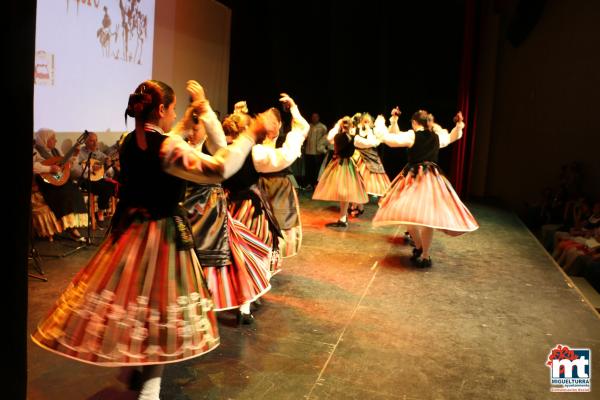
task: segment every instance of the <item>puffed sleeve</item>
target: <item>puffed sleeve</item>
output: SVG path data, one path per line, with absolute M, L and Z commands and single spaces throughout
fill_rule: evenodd
M 47 173 L 51 172 L 51 167 L 42 164 L 42 161 L 44 161 L 44 158 L 36 151 L 34 151 L 33 156 L 33 173 L 36 174 Z
M 355 135 L 354 139 L 354 143 L 356 148 L 364 148 L 362 149 L 376 147 L 380 144 L 380 142 L 374 134 L 372 130 L 369 130 L 365 138 L 359 135 Z
M 202 113 L 200 118 L 203 122 L 206 129 L 207 137 L 206 144 L 208 151 L 212 154 L 214 154 L 221 148 L 227 147 L 227 143 L 223 129 L 221 124 L 217 116 L 210 106 L 208 106 L 206 112 Z
M 385 121 L 377 119 L 375 123 L 374 132 L 375 135 L 381 142 L 386 144 L 391 147 L 410 147 L 414 144 L 415 136 L 414 131 L 410 130 L 405 132 L 400 131 L 397 133 L 390 133 L 385 125 Z
M 254 140 L 248 134 L 241 134 L 231 145 L 220 149 L 212 156 L 204 154 L 192 147 L 178 135 L 171 135 L 163 141 L 160 151 L 160 156 L 163 168 L 166 172 L 177 177 L 199 183 L 218 183 L 228 178 L 240 169 L 244 161 L 254 144 Z
M 302 145 L 308 133 L 310 127 L 307 121 L 301 115 L 296 105 L 290 109 L 292 116 L 292 129 L 288 133 L 285 141 L 279 149 L 264 145 L 255 145 L 252 152 L 254 166 L 258 172 L 268 173 L 269 172 L 277 172 L 291 165 L 301 154 Z

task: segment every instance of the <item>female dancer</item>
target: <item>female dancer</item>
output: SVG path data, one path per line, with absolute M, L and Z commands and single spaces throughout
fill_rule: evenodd
M 376 119 L 375 132 L 382 142 L 394 147 L 408 147 L 408 163 L 391 185 L 390 189 L 380 201 L 380 207 L 373 220 L 374 225 L 402 224 L 408 226 L 408 230 L 415 244 L 412 260 L 415 265 L 422 268 L 431 266 L 430 248 L 435 228 L 451 235 L 457 235 L 476 230 L 478 225 L 474 218 L 455 192 L 450 182 L 446 179 L 437 165 L 438 153 L 440 149 L 461 138 L 464 126 L 460 111 L 455 118 L 456 125 L 451 133 L 439 128 L 434 129 L 430 114 L 422 110 L 415 112 L 411 118 L 412 130 L 400 132 L 397 123 L 399 110 L 395 109 L 392 113 L 390 130 L 386 129 L 384 117 L 380 116 Z
M 348 227 L 347 219 L 348 207 L 350 203 L 363 204 L 368 202 L 368 197 L 363 180 L 357 170 L 355 162 L 352 158 L 355 150 L 354 141 L 351 128 L 351 119 L 348 117 L 344 117 L 337 122 L 335 126 L 328 134 L 328 140 L 334 143 L 334 154 L 333 158 L 324 171 L 314 192 L 312 198 L 316 200 L 335 201 L 340 201 L 340 215 L 338 221 L 326 225 L 330 227 Z
M 281 269 L 281 260 L 279 250 L 279 241 L 286 238 L 282 232 L 268 198 L 268 192 L 260 191 L 259 184 L 260 174 L 277 172 L 289 166 L 300 154 L 302 144 L 308 131 L 308 125 L 301 115 L 295 102 L 286 94 L 282 92 L 280 100 L 286 108 L 290 109 L 294 120 L 292 125 L 292 129 L 286 136 L 285 141 L 281 147 L 276 148 L 271 145 L 258 144 L 254 146 L 250 155 L 239 172 L 231 178 L 225 181 L 222 185 L 229 191 L 229 209 L 232 216 L 246 226 L 273 249 L 270 265 L 271 275 L 278 273 Z M 225 120 L 223 125 L 227 135 L 234 137 L 247 122 L 247 117 L 237 114 L 233 114 Z M 276 138 L 281 127 L 281 118 L 278 109 L 272 108 L 263 113 L 270 115 L 278 121 L 277 126 L 270 130 L 267 135 L 271 142 Z M 297 237 L 298 231 L 288 232 L 291 238 Z
M 139 396 L 143 400 L 158 399 L 163 364 L 187 360 L 212 350 L 220 343 L 212 301 L 193 247 L 193 241 L 185 211 L 178 204 L 183 198 L 186 178 L 201 183 L 216 183 L 237 171 L 254 143 L 263 135 L 269 122 L 268 116 L 262 117 L 230 146 L 220 150 L 212 157 L 197 152 L 176 135 L 165 135 L 176 119 L 174 91 L 163 82 L 151 80 L 142 83 L 129 98 L 126 116 L 135 117 L 135 130 L 126 137 L 120 150 L 121 178 L 120 200 L 108 234 L 91 260 L 76 276 L 45 319 L 41 321 L 32 336 L 33 341 L 45 349 L 76 360 L 102 366 L 144 366 L 142 374 L 144 381 Z M 201 115 L 206 109 L 199 107 Z
M 213 296 L 214 310 L 219 311 L 234 309 L 242 310 L 238 317 L 239 322 L 248 323 L 252 321 L 250 313 L 250 303 L 256 300 L 270 289 L 269 278 L 269 266 L 270 248 L 242 224 L 229 216 L 225 194 L 220 183 L 208 184 L 200 184 L 189 182 L 184 203 L 190 222 L 197 255 L 207 281 L 207 285 Z M 196 81 L 189 81 L 188 88 L 194 101 L 188 108 L 182 121 L 175 127 L 174 132 L 183 135 L 191 146 L 210 155 L 227 146 L 223 129 L 216 115 L 207 104 L 205 113 L 200 114 L 197 105 L 205 100 L 203 88 Z
M 373 122 L 371 115 L 367 113 L 363 113 L 360 118 L 360 121 L 355 129 L 354 143 L 356 150 L 353 158 L 357 164 L 357 168 L 364 181 L 367 194 L 377 197 L 383 196 L 389 187 L 390 181 L 385 171 L 377 150 L 377 146 L 381 143 L 374 135 L 372 126 Z M 356 215 L 361 215 L 364 211 L 364 207 L 361 203 L 351 208 L 351 214 Z
M 262 146 L 274 148 L 285 156 L 278 159 L 278 166 L 279 170 L 275 170 L 276 166 L 271 164 L 269 169 L 273 172 L 263 172 L 265 168 L 260 171 L 259 188 L 269 202 L 284 239 L 279 242 L 279 252 L 282 258 L 292 257 L 298 253 L 302 242 L 302 229 L 300 215 L 300 210 L 297 192 L 291 179 L 291 175 L 288 167 L 300 156 L 302 145 L 308 133 L 310 126 L 300 113 L 298 107 L 288 95 L 289 100 L 285 108 L 289 107 L 292 117 L 291 125 L 292 129 L 285 135 L 279 135 L 279 131 L 273 133 L 272 137 L 268 134 Z M 258 153 L 260 158 L 261 149 L 256 145 L 252 153 Z

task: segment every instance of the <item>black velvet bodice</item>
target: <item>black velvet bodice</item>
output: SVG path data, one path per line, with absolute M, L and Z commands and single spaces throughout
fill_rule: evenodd
M 163 170 L 159 154 L 161 146 L 167 136 L 152 130 L 146 130 L 147 149 L 143 150 L 137 145 L 136 132 L 130 133 L 125 139 L 120 150 L 121 176 L 121 186 L 119 190 L 119 207 L 146 209 L 152 218 L 157 219 L 177 214 L 179 203 L 183 201 L 185 193 L 185 181 L 177 177 L 168 174 Z
M 415 140 L 413 146 L 408 149 L 408 164 L 416 164 L 428 161 L 431 162 L 437 163 L 439 151 L 439 138 L 437 134 L 431 131 L 425 130 L 415 131 Z

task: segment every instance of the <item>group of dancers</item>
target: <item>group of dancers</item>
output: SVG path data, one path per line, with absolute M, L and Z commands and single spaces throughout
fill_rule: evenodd
M 363 205 L 369 201 L 369 195 L 380 197 L 379 207 L 373 219 L 373 225 L 405 225 L 410 236 L 410 243 L 414 246 L 411 260 L 416 267 L 431 267 L 430 249 L 435 228 L 453 236 L 476 230 L 479 226 L 437 165 L 439 149 L 447 146 L 462 137 L 465 124 L 460 111 L 454 118 L 456 124 L 450 133 L 435 122 L 433 115 L 423 110 L 416 111 L 411 118 L 412 130 L 401 132 L 397 123 L 400 111 L 397 107 L 392 110 L 388 126 L 383 116 L 379 115 L 373 124 L 371 115 L 366 113 L 352 117 L 346 116 L 340 119 L 329 133 L 327 138 L 334 143 L 334 156 L 325 169 L 313 194 L 314 200 L 340 201 L 340 219 L 327 225 L 331 227 L 348 227 L 348 211 L 355 210 L 357 214 L 362 214 Z M 375 147 L 382 143 L 394 147 L 407 147 L 408 163 L 391 184 Z
M 309 129 L 294 100 L 284 92 L 279 100 L 285 111 L 291 113 L 291 130 L 282 133 L 282 113 L 275 107 L 253 116 L 236 111 L 220 123 L 200 84 L 189 80 L 187 88 L 191 101 L 181 121 L 175 125 L 176 95 L 169 85 L 151 79 L 140 84 L 130 96 L 124 117 L 135 117 L 135 129 L 124 138 L 120 150 L 121 167 L 119 201 L 107 235 L 94 256 L 76 276 L 32 335 L 32 340 L 45 349 L 90 364 L 117 367 L 134 367 L 130 384 L 139 389 L 139 400 L 158 399 L 164 364 L 187 360 L 213 350 L 219 343 L 216 311 L 237 309 L 239 323 L 252 324 L 251 305 L 271 288 L 271 278 L 282 269 L 282 259 L 296 255 L 301 248 L 302 234 L 298 197 L 286 169 L 298 158 Z M 412 130 L 401 133 L 397 126 L 398 110 L 394 111 L 388 127 L 381 115 L 373 122 L 368 114 L 355 118 L 343 117 L 327 135 L 334 146 L 334 156 L 325 169 L 312 198 L 340 202 L 340 217 L 334 226 L 347 226 L 348 208 L 359 214 L 370 195 L 382 197 L 373 224 L 405 224 L 415 242 L 414 261 L 420 268 L 431 265 L 429 253 L 434 228 L 454 235 L 477 229 L 477 224 L 436 165 L 438 150 L 461 137 L 464 124 L 460 116 L 450 133 L 435 124 L 430 114 L 420 110 L 412 116 Z M 380 143 L 408 147 L 409 163 L 391 185 L 375 149 Z

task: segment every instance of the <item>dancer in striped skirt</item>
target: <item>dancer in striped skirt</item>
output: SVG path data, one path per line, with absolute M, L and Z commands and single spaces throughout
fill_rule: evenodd
M 334 143 L 334 154 L 333 158 L 325 169 L 313 194 L 313 200 L 336 201 L 340 201 L 340 212 L 338 221 L 327 224 L 328 227 L 348 227 L 347 215 L 349 203 L 363 204 L 368 202 L 368 197 L 363 180 L 357 170 L 355 162 L 352 158 L 355 150 L 351 127 L 351 119 L 348 117 L 344 117 L 337 122 L 335 126 L 328 134 L 328 140 Z
M 246 304 L 248 309 L 251 302 L 256 300 L 270 289 L 269 278 L 269 266 L 270 248 L 242 224 L 229 216 L 225 194 L 220 183 L 206 184 L 188 183 L 185 200 L 183 205 L 189 218 L 197 255 L 205 275 L 208 288 L 212 294 L 215 311 L 237 309 Z M 221 148 L 227 147 L 226 141 L 222 126 L 216 115 L 208 105 L 201 116 L 191 104 L 183 119 L 173 131 L 185 137 L 187 142 L 197 150 L 209 154 L 214 154 Z M 205 100 L 203 88 L 196 82 L 191 82 L 196 87 L 194 102 Z M 239 321 L 250 321 L 249 316 L 239 315 Z
M 396 107 L 392 113 L 390 130 L 386 129 L 384 117 L 380 116 L 376 119 L 375 132 L 382 142 L 393 147 L 408 147 L 408 163 L 392 183 L 390 189 L 380 201 L 380 207 L 373 220 L 373 225 L 405 224 L 415 244 L 412 260 L 417 267 L 428 267 L 432 264 L 430 252 L 434 229 L 440 230 L 450 235 L 457 235 L 476 230 L 478 225 L 474 218 L 436 164 L 439 150 L 462 137 L 464 125 L 460 111 L 455 118 L 456 124 L 451 133 L 434 126 L 430 114 L 422 110 L 415 112 L 411 119 L 412 131 L 400 132 L 397 123 L 399 111 Z
M 373 122 L 371 115 L 367 113 L 363 113 L 360 118 L 359 125 L 355 128 L 354 143 L 356 150 L 353 157 L 357 165 L 357 168 L 364 181 L 367 194 L 377 197 L 383 196 L 389 187 L 390 181 L 385 171 L 377 150 L 380 142 L 374 135 L 372 127 Z M 356 216 L 361 215 L 364 211 L 363 204 L 351 205 L 351 214 Z
M 238 173 L 223 183 L 228 192 L 229 209 L 233 217 L 243 223 L 263 241 L 273 248 L 270 271 L 273 276 L 281 270 L 281 257 L 279 251 L 279 241 L 285 239 L 269 200 L 267 192 L 260 190 L 259 184 L 260 174 L 277 172 L 291 164 L 300 154 L 300 149 L 308 130 L 302 122 L 296 122 L 291 131 L 286 135 L 286 139 L 281 147 L 276 148 L 271 145 L 257 144 Z M 232 115 L 223 122 L 226 133 L 234 137 L 244 124 L 244 120 L 240 116 Z M 302 118 L 297 107 L 292 99 L 287 94 L 282 94 L 280 100 L 286 108 L 289 108 L 296 121 Z M 278 125 L 267 134 L 272 139 L 277 137 L 281 124 L 281 118 L 278 109 L 272 108 L 262 113 L 271 115 L 279 121 Z
M 310 127 L 308 123 L 301 115 L 297 106 L 291 98 L 287 96 L 287 103 L 284 107 L 292 113 L 291 131 L 284 135 L 279 135 L 279 131 L 273 133 L 271 138 L 269 134 L 261 146 L 255 146 L 252 152 L 254 163 L 260 173 L 259 188 L 268 201 L 283 235 L 283 239 L 279 241 L 279 252 L 282 258 L 291 257 L 298 254 L 302 240 L 302 229 L 298 196 L 292 180 L 289 167 L 301 154 L 301 149 Z M 274 156 L 266 157 L 265 152 L 266 148 L 276 149 L 277 153 L 270 153 Z M 269 170 L 273 172 L 261 172 Z
M 45 349 L 82 362 L 104 366 L 143 366 L 143 384 L 138 399 L 158 399 L 163 365 L 196 357 L 214 349 L 219 343 L 217 324 L 210 294 L 194 250 L 193 241 L 185 211 L 178 205 L 183 199 L 186 179 L 201 183 L 216 183 L 231 175 L 239 169 L 255 142 L 262 139 L 268 120 L 257 121 L 230 146 L 217 152 L 214 157 L 198 153 L 178 136 L 163 134 L 171 129 L 175 117 L 175 96 L 173 90 L 162 82 L 150 80 L 144 82 L 130 95 L 126 115 L 135 118 L 135 130 L 125 138 L 120 151 L 122 185 L 119 194 L 119 202 L 110 229 L 95 255 L 75 277 L 46 317 L 41 321 L 32 335 L 32 340 Z M 195 106 L 201 116 L 207 110 L 200 101 Z

